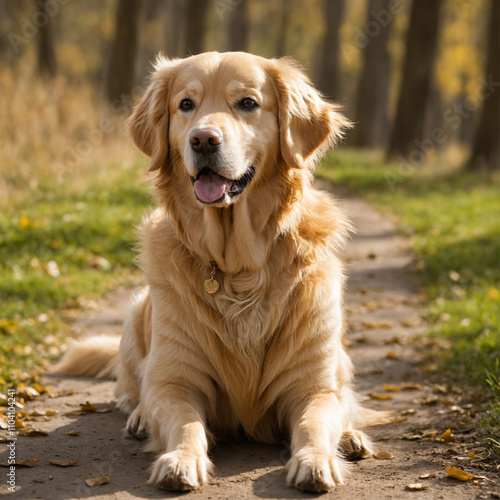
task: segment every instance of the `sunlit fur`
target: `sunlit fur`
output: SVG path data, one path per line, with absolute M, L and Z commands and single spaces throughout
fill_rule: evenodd
M 292 457 L 288 465 L 288 483 L 306 491 L 324 491 L 344 481 L 343 453 L 366 457 L 370 452 L 369 441 L 358 429 L 372 415 L 360 407 L 351 388 L 352 364 L 344 349 L 343 290 L 345 280 L 339 254 L 350 227 L 331 196 L 312 187 L 312 173 L 321 156 L 340 139 L 349 122 L 315 90 L 298 65 L 289 59 L 266 59 L 242 53 L 208 53 L 181 60 L 158 59 L 148 90 L 128 121 L 129 136 L 142 151 L 151 157 L 150 171 L 154 171 L 159 208 L 144 218 L 140 231 L 140 260 L 148 286 L 134 302 L 125 324 L 117 371 L 119 408 L 129 413 L 128 432 L 141 436 L 148 432 L 150 449 L 159 453 L 149 482 L 168 489 L 189 490 L 204 484 L 211 467 L 206 451 L 213 437 L 242 436 L 272 444 L 291 434 Z M 246 189 L 235 198 L 209 207 L 196 200 L 190 180 L 189 132 L 200 126 L 217 126 L 223 133 L 222 159 L 225 177 L 237 179 L 251 162 L 256 168 L 256 174 Z M 210 277 L 212 263 L 216 263 L 220 290 L 212 296 L 205 291 L 202 283 Z M 236 109 L 233 103 L 249 94 L 257 99 L 259 107 L 250 113 Z M 178 109 L 183 97 L 196 100 L 196 108 L 188 114 Z M 72 371 L 63 363 L 61 372 Z

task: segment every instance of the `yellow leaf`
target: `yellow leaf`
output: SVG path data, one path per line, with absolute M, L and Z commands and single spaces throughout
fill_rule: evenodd
M 500 297 L 500 292 L 498 289 L 494 288 L 490 288 L 488 294 L 489 298 L 493 300 L 498 300 Z
M 21 419 L 17 418 L 16 417 L 15 426 L 17 428 L 25 428 L 26 426 L 26 425 Z
M 465 456 L 472 458 L 476 457 L 475 456 L 475 453 L 471 451 L 472 452 L 470 452 Z
M 20 218 L 19 224 L 22 229 L 26 229 L 27 228 L 30 226 L 30 221 L 28 217 L 24 214 L 22 214 Z
M 386 358 L 391 359 L 395 359 L 397 358 L 397 354 L 393 351 L 389 351 L 388 353 L 387 351 Z
M 58 413 L 58 411 L 56 410 L 47 410 L 46 413 L 47 416 L 52 416 Z
M 452 477 L 462 481 L 466 481 L 474 478 L 474 475 L 469 474 L 464 471 L 461 470 L 453 467 L 447 467 L 446 470 L 448 477 Z
M 440 440 L 447 442 L 453 442 L 457 439 L 452 435 L 450 427 L 440 436 Z
M 75 430 L 71 430 L 71 431 L 65 433 L 65 435 L 75 436 L 79 436 L 79 432 Z
M 32 413 L 33 416 L 43 416 L 47 413 L 45 411 L 41 410 L 34 409 Z
M 82 411 L 91 412 L 97 412 L 97 408 L 92 404 L 88 401 L 84 404 L 80 404 L 81 409 Z
M 436 473 L 428 473 L 430 474 L 426 474 L 419 476 L 419 479 L 423 479 L 434 478 L 437 476 Z
M 418 491 L 422 490 L 427 489 L 430 487 L 421 483 L 414 483 L 412 484 L 408 484 L 406 485 L 406 489 L 411 490 Z
M 35 384 L 32 384 L 32 387 L 41 394 L 50 392 L 52 389 L 51 387 L 43 386 L 37 383 L 33 383 Z
M 104 484 L 109 483 L 110 478 L 109 477 L 109 473 L 105 475 L 100 477 L 95 478 L 91 478 L 85 479 L 85 484 L 90 487 L 94 487 L 95 486 Z
M 384 384 L 383 386 L 385 390 L 392 392 L 397 392 L 401 389 L 397 386 L 388 384 Z
M 404 390 L 421 390 L 422 388 L 423 387 L 419 384 L 413 383 L 407 383 L 403 382 L 401 385 L 401 389 Z
M 374 458 L 381 460 L 389 460 L 394 458 L 395 457 L 391 454 L 387 452 L 383 451 L 378 451 L 373 454 Z
M 370 398 L 380 400 L 388 400 L 392 399 L 392 395 L 390 394 L 378 394 L 370 393 L 369 396 Z
M 28 428 L 20 429 L 19 434 L 23 436 L 35 437 L 40 436 L 49 436 L 48 432 L 45 431 L 41 429 L 30 427 Z
M 36 466 L 34 465 L 40 461 L 40 459 L 27 459 L 25 460 L 16 460 L 15 463 L 16 466 L 31 467 Z M 0 465 L 6 467 L 11 467 L 9 466 L 13 464 L 10 464 L 6 462 L 2 462 Z
M 49 463 L 55 465 L 63 467 L 67 467 L 74 466 L 78 464 L 79 460 L 71 461 L 50 460 L 48 460 L 48 461 Z

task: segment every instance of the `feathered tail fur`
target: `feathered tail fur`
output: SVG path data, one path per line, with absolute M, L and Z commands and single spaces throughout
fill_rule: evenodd
M 75 341 L 63 358 L 53 369 L 50 373 L 60 375 L 83 376 L 105 379 L 106 378 L 116 378 L 120 340 L 120 337 L 103 335 L 88 337 L 79 341 Z

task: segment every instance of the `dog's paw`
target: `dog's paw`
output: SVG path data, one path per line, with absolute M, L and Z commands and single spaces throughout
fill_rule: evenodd
M 287 465 L 288 470 L 287 483 L 289 486 L 293 486 L 303 491 L 316 493 L 325 492 L 333 488 L 337 485 L 343 484 L 342 464 L 342 460 L 334 456 L 318 451 L 311 449 L 302 449 L 292 456 Z
M 341 451 L 346 458 L 352 460 L 362 459 L 371 456 L 373 452 L 369 438 L 361 431 L 352 429 L 343 433 L 339 446 Z
M 148 435 L 145 419 L 141 418 L 141 414 L 138 405 L 132 412 L 128 418 L 125 431 L 127 435 L 132 436 L 140 440 L 144 440 L 147 439 Z
M 159 488 L 171 491 L 190 491 L 198 488 L 207 482 L 208 477 L 208 473 L 211 467 L 211 463 L 206 455 L 198 455 L 181 450 L 174 451 L 161 455 L 154 464 L 152 472 L 148 484 L 151 484 Z

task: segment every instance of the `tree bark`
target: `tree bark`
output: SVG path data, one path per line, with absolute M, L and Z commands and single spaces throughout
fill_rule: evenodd
M 388 42 L 393 16 L 389 11 L 390 0 L 370 0 L 367 26 L 371 27 L 365 34 L 364 63 L 357 92 L 356 107 L 356 125 L 349 142 L 353 145 L 363 147 L 385 146 L 388 136 L 388 129 L 389 125 L 388 116 L 389 88 L 391 64 L 391 60 L 388 48 Z M 382 11 L 388 15 L 381 16 Z
M 467 170 L 498 170 L 500 158 L 499 153 L 500 129 L 500 28 L 500 0 L 490 0 L 491 4 L 490 9 L 486 72 L 483 105 L 479 124 L 476 130 L 470 158 L 467 164 Z M 488 90 L 488 82 L 492 82 Z
M 116 102 L 124 95 L 129 95 L 133 88 L 138 35 L 138 31 L 140 4 L 140 0 L 119 0 L 116 13 L 116 30 L 111 52 L 106 81 L 106 97 L 112 103 Z
M 292 7 L 292 3 L 291 0 L 282 0 L 280 8 L 278 29 L 276 45 L 275 54 L 277 57 L 281 57 L 287 55 L 286 49 L 288 40 L 288 31 L 290 15 Z
M 185 43 L 186 55 L 191 55 L 198 54 L 204 51 L 207 23 L 208 9 L 211 4 L 211 2 L 207 0 L 187 0 L 185 20 Z
M 41 20 L 43 15 L 47 22 L 42 22 L 39 28 L 37 43 L 38 65 L 38 72 L 42 77 L 51 78 L 55 76 L 57 71 L 57 66 L 53 36 L 53 17 L 48 13 L 46 5 L 48 0 L 43 0 L 40 2 L 36 2 L 36 8 L 40 9 L 41 6 L 40 18 Z
M 413 0 L 411 16 L 406 45 L 406 54 L 403 72 L 403 79 L 398 101 L 395 120 L 393 126 L 387 153 L 387 157 L 405 156 L 417 149 L 415 141 L 420 140 L 423 132 L 426 106 L 429 100 L 439 29 L 439 16 L 443 0 Z
M 339 47 L 339 32 L 342 22 L 344 14 L 344 0 L 324 0 L 323 7 L 326 26 L 322 45 L 320 63 L 318 74 L 318 88 L 328 97 L 332 99 L 339 99 L 339 90 L 338 86 L 339 80 L 339 58 L 340 54 Z
M 167 4 L 164 11 L 165 19 L 164 21 L 165 25 L 163 41 L 165 53 L 172 57 L 185 57 L 184 42 L 185 35 L 184 31 L 185 19 L 186 14 L 185 11 L 186 5 L 183 0 L 167 0 Z
M 229 11 L 227 32 L 228 34 L 228 51 L 248 51 L 249 31 L 250 27 L 248 9 L 249 0 L 241 0 Z

